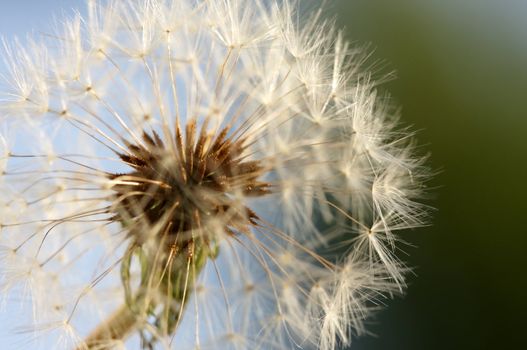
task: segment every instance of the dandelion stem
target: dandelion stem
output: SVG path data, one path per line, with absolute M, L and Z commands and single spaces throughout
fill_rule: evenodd
M 85 338 L 83 344 L 75 350 L 109 349 L 117 341 L 123 342 L 135 331 L 143 329 L 147 324 L 157 336 L 167 336 L 174 333 L 177 328 L 186 305 L 186 301 L 194 287 L 196 276 L 202 269 L 209 258 L 214 259 L 217 253 L 217 247 L 212 248 L 201 243 L 197 244 L 192 240 L 189 245 L 187 254 L 177 254 L 175 250 L 171 250 L 167 261 L 160 260 L 161 250 L 156 250 L 153 258 L 149 259 L 142 248 L 133 245 L 129 249 L 121 267 L 121 275 L 127 295 L 127 302 L 118 309 L 99 325 Z M 131 260 L 134 255 L 139 259 L 142 271 L 141 284 L 138 291 L 132 295 L 130 284 L 130 268 Z M 154 336 L 150 339 L 145 338 L 141 335 L 141 340 L 150 345 L 160 339 Z M 163 299 L 162 294 L 166 293 Z
M 76 349 L 76 350 L 95 349 L 104 349 L 106 344 L 108 344 L 115 340 L 122 340 L 127 338 L 134 330 L 139 321 L 136 314 L 132 311 L 128 305 L 124 304 L 115 311 L 112 315 L 89 334 L 85 340 L 83 346 Z

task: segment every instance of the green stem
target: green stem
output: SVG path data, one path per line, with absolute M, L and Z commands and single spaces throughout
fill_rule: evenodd
M 134 331 L 138 323 L 137 315 L 131 311 L 128 305 L 124 304 L 118 309 L 106 320 L 102 323 L 85 338 L 83 346 L 77 348 L 77 350 L 86 349 L 97 349 L 99 350 L 112 348 L 110 344 L 117 340 L 124 340 Z
M 199 244 L 193 247 L 193 254 L 180 254 L 160 263 L 159 257 L 149 257 L 142 248 L 136 245 L 131 245 L 125 254 L 121 267 L 121 277 L 125 293 L 125 303 L 104 321 L 85 338 L 83 346 L 79 347 L 75 350 L 98 350 L 109 349 L 119 340 L 124 341 L 136 331 L 144 330 L 146 324 L 151 317 L 156 321 L 148 323 L 156 329 L 157 336 L 162 335 L 169 335 L 175 331 L 195 283 L 196 278 L 208 260 L 217 256 L 217 247 L 211 250 L 203 244 Z M 141 282 L 136 291 L 132 291 L 130 267 L 133 257 L 137 258 L 141 266 Z M 152 338 L 147 340 L 141 332 L 142 340 L 149 344 L 156 341 L 154 333 Z

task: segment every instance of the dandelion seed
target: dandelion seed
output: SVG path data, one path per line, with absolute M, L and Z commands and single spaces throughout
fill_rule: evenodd
M 1 305 L 9 313 L 18 306 L 16 321 L 30 340 L 18 347 L 97 349 L 115 348 L 240 349 L 333 349 L 365 331 L 363 322 L 382 300 L 404 289 L 405 264 L 397 258 L 398 231 L 426 223 L 426 207 L 418 203 L 427 171 L 423 159 L 414 155 L 410 132 L 397 129 L 397 117 L 377 94 L 367 72 L 360 70 L 365 56 L 349 46 L 331 23 L 322 21 L 320 11 L 302 21 L 296 1 L 212 0 L 208 1 L 110 0 L 104 3 L 88 1 L 88 18 L 71 18 L 57 35 L 40 42 L 4 44 L 10 73 L 4 77 L 0 105 L 3 132 L 0 138 L 0 213 Z M 3 317 L 4 325 L 16 323 Z

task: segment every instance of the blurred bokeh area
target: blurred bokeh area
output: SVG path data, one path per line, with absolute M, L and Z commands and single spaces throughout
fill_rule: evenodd
M 403 238 L 416 246 L 403 248 L 409 255 L 406 261 L 416 268 L 405 297 L 388 302 L 388 306 L 373 319 L 369 329 L 374 335 L 360 338 L 352 345 L 351 349 L 503 349 L 524 348 L 527 300 L 527 228 L 524 221 L 527 216 L 527 1 L 501 0 L 335 0 L 334 7 L 340 26 L 345 26 L 348 39 L 360 44 L 369 43 L 372 51 L 371 62 L 385 72 L 396 71 L 396 78 L 380 87 L 384 92 L 389 92 L 394 102 L 402 108 L 402 120 L 419 131 L 418 137 L 423 150 L 431 153 L 430 164 L 438 173 L 430 184 L 430 204 L 435 207 L 432 226 L 403 234 Z

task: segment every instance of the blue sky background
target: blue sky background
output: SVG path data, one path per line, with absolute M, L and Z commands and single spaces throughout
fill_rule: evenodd
M 0 34 L 8 38 L 17 35 L 23 37 L 28 33 L 48 32 L 52 27 L 53 21 L 53 17 L 60 18 L 62 13 L 71 14 L 73 9 L 84 10 L 84 0 L 2 0 L 0 4 Z

